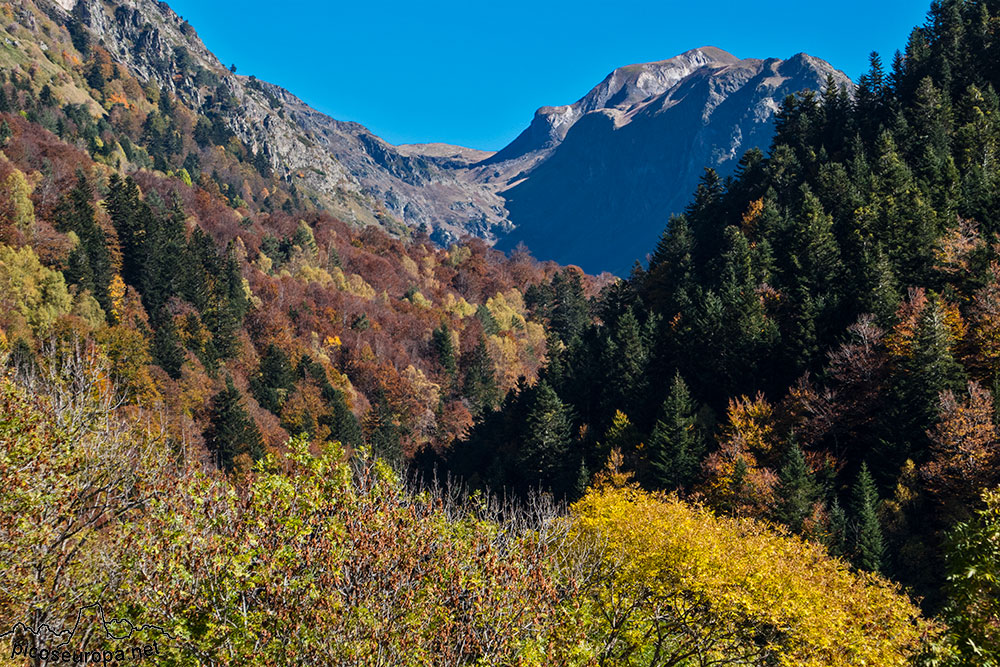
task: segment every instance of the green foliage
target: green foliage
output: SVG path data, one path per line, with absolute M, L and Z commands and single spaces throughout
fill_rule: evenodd
M 476 347 L 471 351 L 465 364 L 465 372 L 463 386 L 463 391 L 469 402 L 470 410 L 475 417 L 494 408 L 499 399 L 496 378 L 493 363 L 488 351 L 485 337 L 480 337 Z
M 451 332 L 445 322 L 432 331 L 432 343 L 440 364 L 442 368 L 449 378 L 454 379 L 457 373 L 457 364 L 455 348 Z
M 567 465 L 572 460 L 567 458 L 572 435 L 572 418 L 567 408 L 552 388 L 543 379 L 534 390 L 533 399 L 526 422 L 528 436 L 519 452 L 519 463 L 522 467 L 522 476 L 529 488 L 546 487 L 556 483 L 563 487 L 557 490 L 566 490 L 563 480 Z
M 258 373 L 250 380 L 250 387 L 254 396 L 260 405 L 275 414 L 280 414 L 281 407 L 289 395 L 294 390 L 295 380 L 294 370 L 286 352 L 275 344 L 269 344 L 261 358 Z
M 954 664 L 975 664 L 992 666 L 1000 664 L 1000 489 L 983 492 L 983 506 L 972 520 L 958 524 L 950 533 L 946 556 L 948 582 L 947 586 L 948 600 L 945 614 L 950 630 L 949 641 L 957 654 Z
M 234 385 L 231 377 L 227 375 L 224 388 L 212 398 L 209 413 L 209 424 L 204 433 L 206 444 L 212 453 L 217 467 L 231 471 L 239 465 L 245 469 L 248 465 L 247 457 L 255 462 L 265 454 L 260 434 L 254 421 L 248 414 L 242 404 L 242 397 L 239 391 Z
M 649 451 L 651 482 L 656 488 L 669 489 L 688 486 L 694 481 L 705 447 L 705 441 L 696 417 L 698 408 L 679 372 L 674 375 L 669 393 L 663 405 L 649 440 Z
M 58 227 L 62 231 L 73 232 L 80 241 L 72 251 L 68 259 L 69 266 L 65 274 L 68 281 L 92 293 L 106 314 L 111 312 L 111 299 L 109 289 L 112 277 L 111 259 L 105 235 L 96 222 L 93 201 L 94 191 L 82 170 L 77 175 L 77 184 L 60 203 L 57 213 Z
M 875 483 L 866 465 L 863 463 L 852 490 L 852 508 L 854 523 L 853 560 L 858 567 L 874 572 L 883 571 L 885 564 L 886 548 L 881 525 L 877 512 L 879 499 Z
M 16 312 L 35 335 L 46 335 L 60 316 L 70 312 L 72 301 L 62 275 L 42 265 L 33 250 L 29 246 L 18 249 L 0 245 L 0 303 L 4 303 L 9 312 Z
M 806 462 L 805 457 L 797 442 L 793 441 L 788 448 L 783 466 L 780 471 L 778 485 L 776 493 L 778 500 L 775 510 L 775 518 L 797 532 L 801 531 L 804 522 L 809 515 L 817 495 L 816 484 L 813 475 Z

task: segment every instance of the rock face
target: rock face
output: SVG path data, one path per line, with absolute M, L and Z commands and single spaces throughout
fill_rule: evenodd
M 63 25 L 75 22 L 86 27 L 118 63 L 128 68 L 139 80 L 167 88 L 192 109 L 206 116 L 217 116 L 256 153 L 262 154 L 279 176 L 347 221 L 398 228 L 401 222 L 414 227 L 426 223 L 435 239 L 443 243 L 470 233 L 492 241 L 511 228 L 497 189 L 479 184 L 469 174 L 466 166 L 491 154 L 459 148 L 445 155 L 437 145 L 399 150 L 356 123 L 340 122 L 318 112 L 279 86 L 230 72 L 204 45 L 192 27 L 171 10 L 167 3 L 153 0 L 33 0 L 44 11 Z
M 508 249 L 525 242 L 538 258 L 623 274 L 653 246 L 670 214 L 682 210 L 706 165 L 728 173 L 745 150 L 770 144 L 774 114 L 784 96 L 803 90 L 819 90 L 831 74 L 839 84 L 851 85 L 847 77 L 822 61 L 800 53 L 787 60 L 741 60 L 719 49 L 705 46 L 664 61 L 620 67 L 573 105 L 539 108 L 529 126 L 510 144 L 496 154 L 443 144 L 392 146 L 359 124 L 333 120 L 278 86 L 230 72 L 203 44 L 193 29 L 164 3 L 153 0 L 35 0 L 54 19 L 87 27 L 117 61 L 140 79 L 168 89 L 196 112 L 219 120 L 271 165 L 277 175 L 347 221 L 393 227 L 426 225 L 433 239 L 443 244 L 469 233 Z
M 823 61 L 800 53 L 787 60 L 741 60 L 717 48 L 702 47 L 665 61 L 619 68 L 572 106 L 540 108 L 528 129 L 490 161 L 521 165 L 527 172 L 502 193 L 515 230 L 499 241 L 503 250 L 524 242 L 538 258 L 576 264 L 591 272 L 606 270 L 625 276 L 633 262 L 651 250 L 671 213 L 682 212 L 706 166 L 725 175 L 733 171 L 741 155 L 752 147 L 767 148 L 773 136 L 773 117 L 785 96 L 804 90 L 821 90 L 830 74 L 837 84 L 852 87 L 848 77 Z

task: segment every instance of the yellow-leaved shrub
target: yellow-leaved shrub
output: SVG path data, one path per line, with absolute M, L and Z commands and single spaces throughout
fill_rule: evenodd
M 932 630 L 909 599 L 892 584 L 874 575 L 852 572 L 844 561 L 830 557 L 822 546 L 778 532 L 755 520 L 718 517 L 703 507 L 686 503 L 673 496 L 650 494 L 633 486 L 593 488 L 571 508 L 571 528 L 563 556 L 585 584 L 583 605 L 588 615 L 588 631 L 601 664 L 722 664 L 843 665 L 904 665 L 919 649 L 924 633 Z

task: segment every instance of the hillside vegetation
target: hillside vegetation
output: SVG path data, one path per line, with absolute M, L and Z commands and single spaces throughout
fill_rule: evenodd
M 834 81 L 819 95 L 788 97 L 769 154 L 751 150 L 724 182 L 708 170 L 686 214 L 670 220 L 648 266 L 614 282 L 489 249 L 482 241 L 436 246 L 424 231 L 342 221 L 230 128 L 234 103 L 204 60 L 172 56 L 186 68 L 184 96 L 120 66 L 98 36 L 73 17 L 60 24 L 32 2 L 0 5 L 0 624 L 72 629 L 81 607 L 99 601 L 115 617 L 160 627 L 164 663 L 429 665 L 996 665 L 1000 661 L 1000 2 L 938 2 L 887 73 L 877 55 L 852 95 Z M 74 637 L 74 649 L 113 645 L 96 627 Z M 19 626 L 12 641 L 45 642 Z

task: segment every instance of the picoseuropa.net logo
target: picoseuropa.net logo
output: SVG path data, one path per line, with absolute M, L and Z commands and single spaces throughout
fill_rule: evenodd
M 26 659 L 33 664 L 119 664 L 144 661 L 155 661 L 165 643 L 175 639 L 161 627 L 149 624 L 138 627 L 126 619 L 107 619 L 100 603 L 94 603 L 81 608 L 77 613 L 76 621 L 70 629 L 58 630 L 45 623 L 40 624 L 36 627 L 20 622 L 15 624 L 12 629 L 0 635 L 1 640 L 11 639 L 10 659 Z M 104 641 L 100 647 L 89 650 L 84 645 L 73 646 L 74 637 L 80 637 L 80 643 L 93 636 L 95 631 L 103 634 Z

